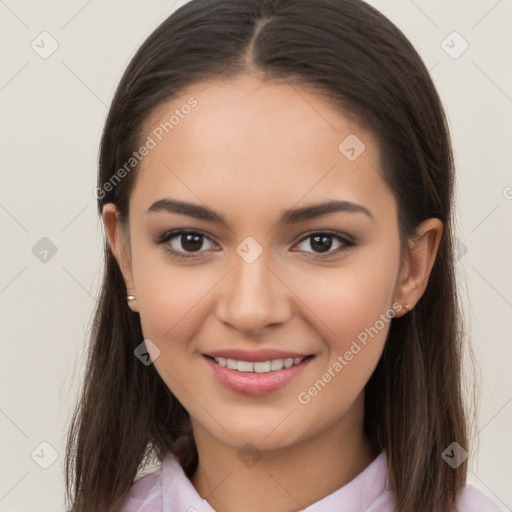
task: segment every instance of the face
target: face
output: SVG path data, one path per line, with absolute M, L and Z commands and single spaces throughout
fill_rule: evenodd
M 380 175 L 379 150 L 374 137 L 317 96 L 286 84 L 268 83 L 246 76 L 233 80 L 198 85 L 161 107 L 148 125 L 143 141 L 149 136 L 155 144 L 141 162 L 129 204 L 129 259 L 116 247 L 129 293 L 137 297 L 132 306 L 139 312 L 144 335 L 161 351 L 153 363 L 165 383 L 189 412 L 195 425 L 234 448 L 250 442 L 262 449 L 290 446 L 361 416 L 365 385 L 379 361 L 393 315 L 399 316 L 402 301 L 399 233 L 395 198 Z M 178 109 L 179 113 L 167 134 L 161 127 Z M 331 212 L 310 206 L 339 201 Z M 104 217 L 116 211 L 114 206 L 107 204 Z M 183 108 L 192 96 L 196 102 L 193 108 Z M 188 204 L 180 209 L 172 200 Z

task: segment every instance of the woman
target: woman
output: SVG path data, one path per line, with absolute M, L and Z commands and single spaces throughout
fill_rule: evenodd
M 316 511 L 498 511 L 484 495 L 466 484 L 469 424 L 461 400 L 461 336 L 453 264 L 453 159 L 443 108 L 423 62 L 402 33 L 379 12 L 360 0 L 195 0 L 178 9 L 148 37 L 127 68 L 114 97 L 102 139 L 97 196 L 105 232 L 105 275 L 92 333 L 90 356 L 83 392 L 69 435 L 66 474 L 72 511 Z M 137 470 L 154 455 L 163 468 L 133 483 Z

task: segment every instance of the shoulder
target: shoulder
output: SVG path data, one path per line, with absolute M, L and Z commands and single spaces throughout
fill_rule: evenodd
M 142 477 L 133 484 L 129 494 L 124 504 L 121 512 L 160 512 L 163 510 L 162 487 L 162 467 L 155 471 Z
M 504 512 L 482 492 L 470 485 L 467 485 L 463 490 L 457 502 L 456 508 L 454 512 Z

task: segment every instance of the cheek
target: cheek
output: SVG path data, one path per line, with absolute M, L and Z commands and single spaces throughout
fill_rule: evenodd
M 313 330 L 319 332 L 324 342 L 323 366 L 325 373 L 316 375 L 323 383 L 329 382 L 328 386 L 336 396 L 344 396 L 348 400 L 359 394 L 375 369 L 385 344 L 394 313 L 392 306 L 394 302 L 395 283 L 398 270 L 399 247 L 398 240 L 396 244 L 377 244 L 347 260 L 347 264 L 337 269 L 330 268 L 316 273 L 313 287 L 305 276 L 300 288 L 300 297 L 310 310 L 308 317 Z M 327 391 L 318 402 L 326 401 L 331 394 Z
M 298 294 L 303 302 L 311 311 L 310 318 L 324 335 L 326 339 L 333 340 L 331 347 L 339 352 L 346 350 L 345 346 L 360 333 L 374 324 L 391 306 L 394 301 L 394 285 L 396 277 L 395 262 L 391 256 L 387 264 L 378 265 L 377 261 L 370 264 L 362 260 L 338 269 L 326 269 L 322 272 L 317 272 L 313 280 L 309 277 L 304 276 L 304 280 L 298 287 Z
M 140 299 L 139 304 L 142 329 L 145 337 L 157 340 L 162 344 L 161 350 L 169 350 L 189 344 L 189 340 L 193 340 L 196 333 L 201 329 L 205 314 L 204 307 L 208 291 L 214 286 L 211 277 L 207 280 L 201 280 L 191 274 L 190 278 L 187 278 L 177 272 L 173 278 L 167 281 L 161 277 L 152 284 L 150 280 L 145 281 L 140 293 Z
M 206 377 L 199 371 L 199 356 L 196 341 L 200 332 L 204 327 L 208 311 L 208 295 L 219 278 L 197 267 L 183 268 L 161 261 L 144 267 L 139 267 L 139 273 L 134 278 L 136 283 L 142 331 L 145 339 L 149 339 L 160 349 L 160 355 L 154 361 L 155 368 L 169 389 L 190 413 L 201 416 L 201 410 L 197 409 L 197 402 L 190 397 L 195 395 L 197 389 L 206 389 L 208 383 L 201 380 Z
M 208 267 L 179 265 L 163 254 L 163 250 L 144 247 L 140 244 L 139 249 L 133 251 L 133 276 L 137 292 L 137 300 L 139 308 L 142 328 L 145 337 L 154 340 L 161 350 L 172 350 L 193 339 L 195 333 L 201 329 L 202 317 L 205 313 L 204 309 L 209 293 L 214 287 L 219 278 Z
M 314 428 L 320 428 L 345 415 L 360 395 L 375 369 L 382 353 L 394 313 L 389 304 L 390 285 L 387 279 L 376 280 L 378 276 L 369 274 L 365 276 L 352 275 L 341 280 L 343 284 L 333 289 L 329 282 L 319 283 L 316 294 L 317 305 L 315 312 L 318 316 L 315 320 L 312 316 L 313 329 L 321 333 L 324 344 L 325 352 L 321 354 L 317 371 L 298 391 L 297 399 L 308 418 L 317 418 L 318 425 Z M 319 292 L 323 286 L 324 293 Z

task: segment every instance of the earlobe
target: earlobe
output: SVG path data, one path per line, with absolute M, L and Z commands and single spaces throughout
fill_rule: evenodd
M 426 220 L 418 226 L 415 238 L 409 242 L 409 249 L 401 274 L 397 289 L 396 295 L 399 302 L 408 304 L 410 307 L 404 314 L 415 306 L 423 294 L 428 284 L 429 277 L 436 258 L 443 231 L 443 224 L 441 220 L 436 218 L 432 218 Z
M 136 295 L 135 290 L 128 247 L 128 243 L 122 229 L 115 204 L 109 203 L 103 206 L 102 217 L 103 223 L 109 246 L 118 264 L 124 279 L 127 293 L 127 297 Z M 139 312 L 134 300 L 127 300 L 128 306 L 135 312 Z

